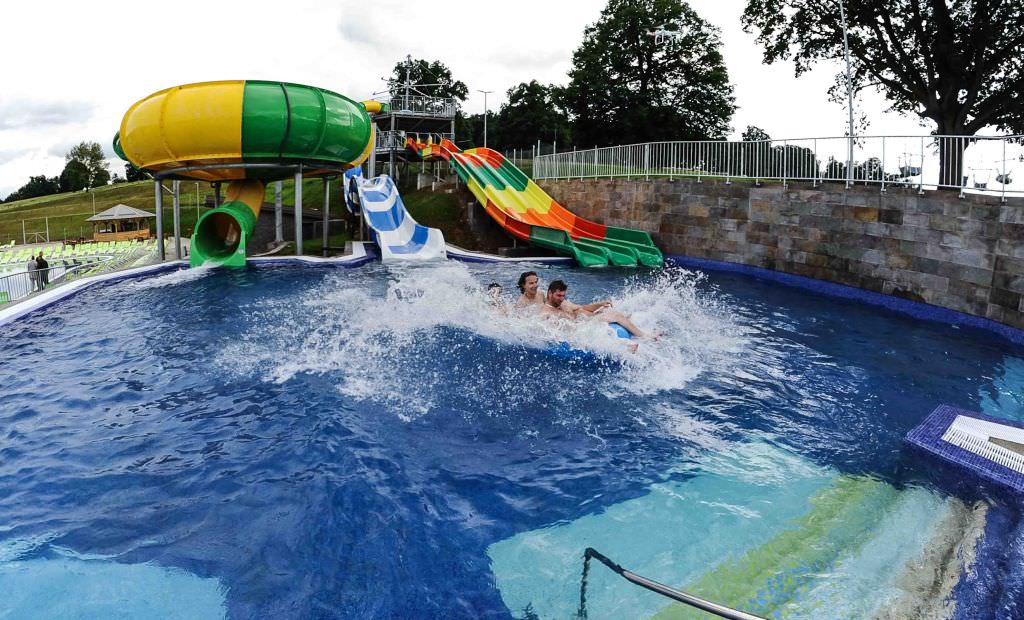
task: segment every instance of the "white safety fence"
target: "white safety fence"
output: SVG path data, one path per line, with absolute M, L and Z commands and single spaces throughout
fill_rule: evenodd
M 678 177 L 777 182 L 849 183 L 878 185 L 881 191 L 891 186 L 910 187 L 920 189 L 951 188 L 966 192 L 996 193 L 1003 196 L 1024 193 L 1024 187 L 1011 187 L 1015 177 L 1024 186 L 1024 135 L 1007 136 L 859 136 L 851 141 L 846 136 L 781 140 L 745 141 L 684 141 L 658 142 L 570 151 L 534 157 L 532 173 L 535 179 L 569 179 L 635 177 Z

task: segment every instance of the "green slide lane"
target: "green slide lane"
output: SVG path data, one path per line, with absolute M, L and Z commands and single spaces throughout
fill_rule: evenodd
M 780 617 L 786 605 L 797 599 L 810 588 L 815 576 L 831 567 L 842 554 L 855 549 L 867 539 L 881 517 L 897 499 L 899 492 L 891 485 L 866 477 L 841 477 L 834 485 L 819 492 L 810 501 L 812 510 L 795 522 L 793 528 L 785 530 L 761 546 L 750 551 L 738 559 L 728 560 L 683 589 L 691 594 L 764 617 Z M 706 613 L 675 603 L 653 616 L 657 620 L 705 619 Z

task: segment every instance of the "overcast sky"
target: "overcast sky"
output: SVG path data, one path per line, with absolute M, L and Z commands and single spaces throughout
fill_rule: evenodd
M 0 14 L 4 29 L 0 46 L 0 197 L 22 186 L 31 174 L 59 175 L 68 149 L 84 139 L 100 142 L 111 157 L 111 171 L 123 173 L 123 164 L 113 156 L 110 145 L 125 110 L 135 101 L 155 91 L 178 84 L 217 79 L 269 79 L 317 85 L 361 100 L 384 86 L 383 78 L 404 55 L 443 61 L 472 91 L 465 107 L 469 113 L 483 112 L 483 90 L 495 91 L 487 99 L 491 111 L 501 105 L 507 88 L 532 78 L 547 83 L 565 83 L 573 50 L 581 43 L 583 28 L 597 20 L 606 0 L 552 0 L 411 2 L 397 0 L 269 1 L 181 0 L 162 4 L 96 1 L 34 2 L 4 2 Z M 844 135 L 846 117 L 843 107 L 829 102 L 826 92 L 839 65 L 826 65 L 795 79 L 792 64 L 761 65 L 761 50 L 739 24 L 745 0 L 693 0 L 689 3 L 703 18 L 722 29 L 725 59 L 739 108 L 732 122 L 735 137 L 749 124 L 760 126 L 776 139 Z M 870 134 L 927 134 L 915 120 L 884 113 L 885 103 L 877 96 L 861 102 L 871 121 Z

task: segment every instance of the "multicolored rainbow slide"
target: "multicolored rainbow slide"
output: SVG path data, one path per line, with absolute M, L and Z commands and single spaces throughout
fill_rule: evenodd
M 446 138 L 439 143 L 423 142 L 408 138 L 406 145 L 425 160 L 440 159 L 451 162 L 457 173 L 490 216 L 515 238 L 571 256 L 582 266 L 641 266 L 658 267 L 663 266 L 663 257 L 648 233 L 637 230 L 606 226 L 575 215 L 562 206 L 501 154 L 488 148 L 478 148 L 462 151 Z

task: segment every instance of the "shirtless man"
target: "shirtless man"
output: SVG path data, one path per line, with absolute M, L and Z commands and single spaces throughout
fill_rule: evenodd
M 581 306 L 566 300 L 567 286 L 562 280 L 555 280 L 550 283 L 547 296 L 542 311 L 547 316 L 554 316 L 574 320 L 580 317 L 592 317 L 606 323 L 614 322 L 620 324 L 633 336 L 643 339 L 657 339 L 657 334 L 648 334 L 639 329 L 627 315 L 618 311 L 606 309 L 611 306 L 611 302 L 607 300 Z
M 521 274 L 518 280 L 517 285 L 521 292 L 521 295 L 515 303 L 515 308 L 522 308 L 533 307 L 536 309 L 545 305 L 545 296 L 539 289 L 539 279 L 537 273 L 532 271 L 528 271 Z

